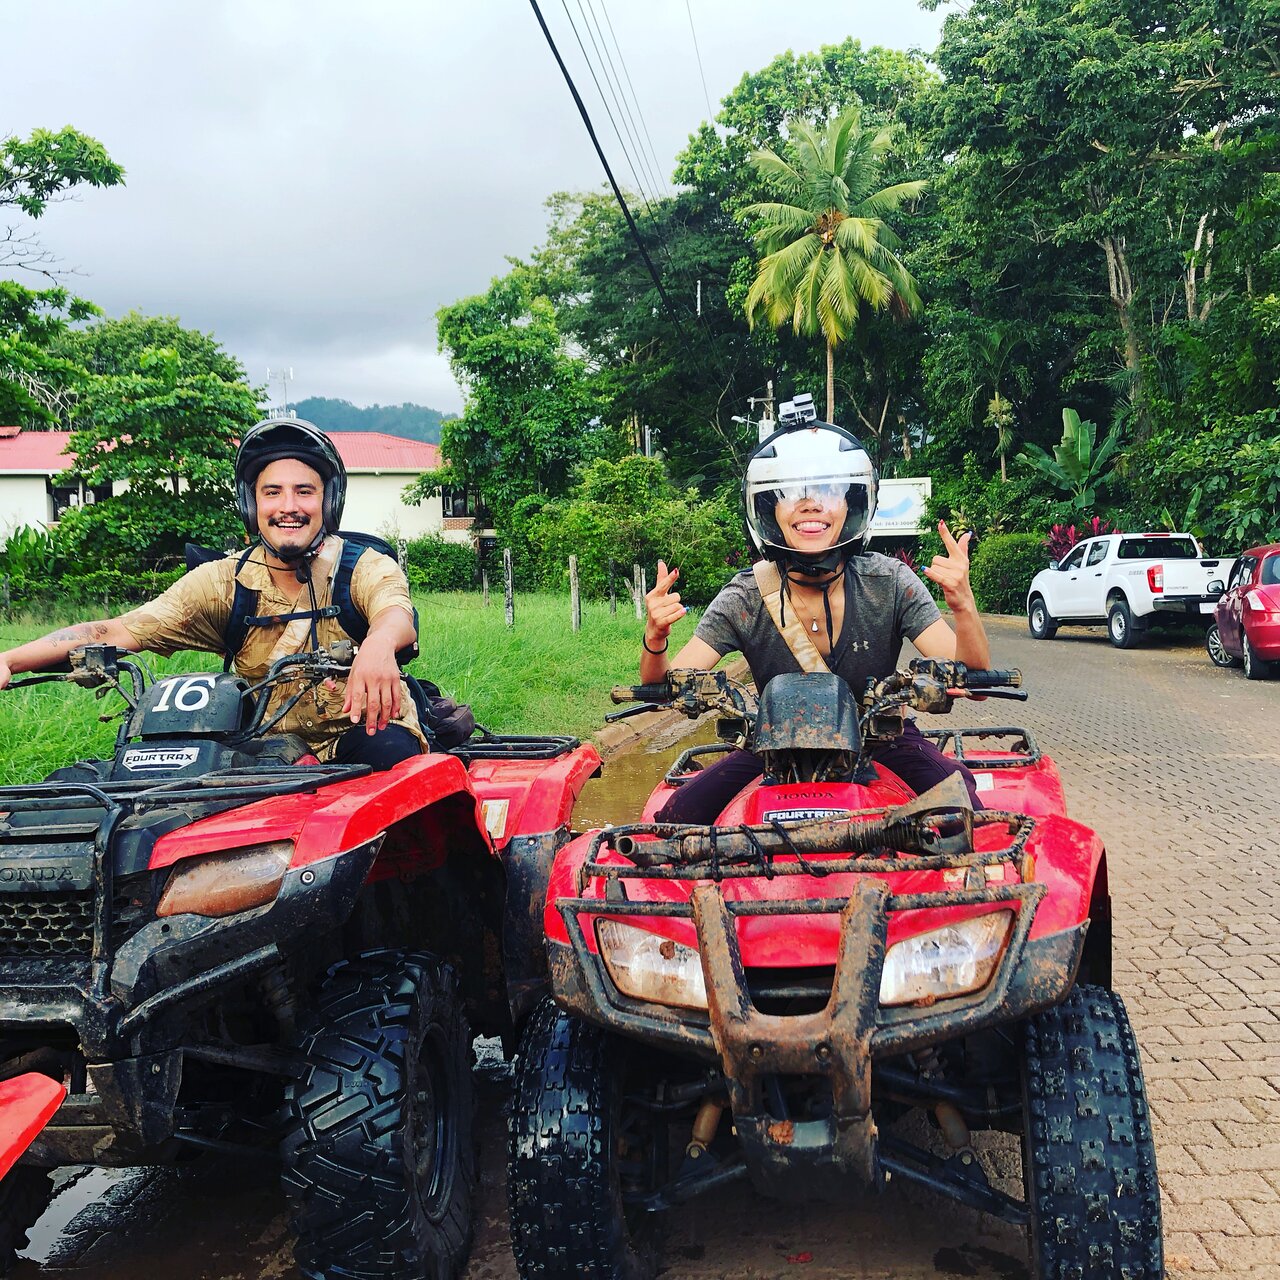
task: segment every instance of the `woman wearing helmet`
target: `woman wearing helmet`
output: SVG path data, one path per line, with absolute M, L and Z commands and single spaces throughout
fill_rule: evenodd
M 957 541 L 943 522 L 939 526 L 945 550 L 924 573 L 941 587 L 956 628 L 945 621 L 924 584 L 903 562 L 865 549 L 876 506 L 877 478 L 872 462 L 855 436 L 836 425 L 813 421 L 776 432 L 757 447 L 748 462 L 743 487 L 747 533 L 761 561 L 729 582 L 707 608 L 694 633 L 669 662 L 667 650 L 672 625 L 686 612 L 674 587 L 680 572 L 659 560 L 656 586 L 645 596 L 648 616 L 640 664 L 643 683 L 660 682 L 670 667 L 711 669 L 729 652 L 743 653 L 758 689 L 780 673 L 825 668 L 841 676 L 858 695 L 869 678 L 882 678 L 894 671 L 903 639 L 909 639 L 924 657 L 956 659 L 978 669 L 989 666 L 989 647 L 968 579 L 968 533 Z M 746 751 L 727 755 L 678 789 L 658 818 L 675 822 L 710 822 L 734 794 L 762 771 L 758 759 Z M 964 776 L 974 802 L 980 804 L 971 776 L 908 723 L 902 736 L 874 757 L 920 793 L 954 771 Z

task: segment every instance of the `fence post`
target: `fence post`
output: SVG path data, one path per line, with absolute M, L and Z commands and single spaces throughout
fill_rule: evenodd
M 570 592 L 571 604 L 571 630 L 576 633 L 581 630 L 581 604 L 578 573 L 578 564 L 576 555 L 569 555 Z
M 643 618 L 643 600 L 644 592 L 642 587 L 643 581 L 643 572 L 639 563 L 633 563 L 633 595 L 635 610 L 635 615 L 638 621 Z
M 611 557 L 608 562 L 608 585 L 610 608 L 611 616 L 616 616 L 617 605 L 615 579 L 616 563 Z
M 506 625 L 510 628 L 514 627 L 515 616 L 512 549 L 508 547 L 503 549 L 503 558 Z
M 487 570 L 481 570 L 481 576 L 483 599 L 483 604 L 486 609 L 490 606 L 489 585 Z

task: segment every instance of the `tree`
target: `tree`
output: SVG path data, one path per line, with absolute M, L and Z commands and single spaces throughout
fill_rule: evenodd
M 1073 292 L 1084 309 L 1099 295 L 1110 304 L 1113 349 L 1119 349 L 1140 438 L 1152 427 L 1151 332 L 1185 314 L 1192 323 L 1202 323 L 1222 287 L 1233 287 L 1218 249 L 1238 207 L 1256 195 L 1277 154 L 1275 50 L 1280 31 L 1273 0 L 1195 0 L 1173 7 L 1158 0 L 978 0 L 947 18 L 936 58 L 947 84 L 934 98 L 935 149 L 949 157 L 957 213 L 977 239 L 991 241 L 991 257 L 1007 286 L 1021 286 L 1014 272 L 1022 263 L 1047 262 L 1059 299 Z
M 13 136 L 0 140 L 0 210 L 13 209 L 30 219 L 38 219 L 51 202 L 61 199 L 78 186 L 108 187 L 124 183 L 124 169 L 112 160 L 100 142 L 67 126 L 57 132 L 37 128 L 26 140 Z M 0 267 L 31 270 L 52 277 L 54 259 L 34 235 L 15 225 L 8 225 L 0 236 Z
M 747 396 L 760 392 L 772 372 L 776 343 L 751 335 L 739 306 L 746 289 L 734 278 L 738 262 L 749 262 L 749 245 L 740 226 L 725 214 L 720 204 L 695 191 L 650 201 L 634 211 L 638 227 L 684 330 L 676 330 L 615 200 L 602 194 L 558 195 L 549 202 L 554 216 L 547 240 L 528 264 L 539 290 L 554 301 L 559 329 L 584 353 L 607 422 L 638 450 L 645 446 L 645 427 L 651 428 L 672 472 L 682 482 L 713 489 L 737 473 L 755 439 L 734 418 L 745 414 Z
M 914 280 L 894 251 L 899 242 L 883 217 L 924 192 L 924 181 L 903 182 L 876 190 L 892 131 L 863 129 L 858 108 L 850 108 L 820 132 L 800 120 L 791 125 L 792 142 L 785 158 L 768 147 L 754 154 L 753 161 L 762 179 L 780 192 L 784 201 L 755 203 L 743 210 L 743 218 L 756 220 L 753 238 L 764 254 L 746 300 L 746 314 L 752 326 L 762 313 L 775 328 L 790 322 L 796 334 L 823 334 L 827 359 L 827 420 L 835 419 L 834 349 L 852 333 L 863 304 L 881 312 L 892 306 L 903 317 L 920 309 Z
M 440 348 L 447 352 L 454 375 L 464 388 L 466 400 L 463 416 L 444 422 L 440 441 L 445 465 L 406 488 L 406 500 L 419 501 L 444 487 L 473 489 L 490 511 L 508 508 L 530 494 L 560 495 L 568 491 L 576 463 L 612 450 L 614 439 L 599 424 L 599 403 L 583 362 L 567 354 L 551 300 L 532 291 L 528 270 L 519 267 L 493 281 L 487 293 L 441 308 L 437 314 Z
M 128 482 L 127 491 L 65 513 L 58 534 L 70 563 L 135 570 L 140 563 L 150 568 L 180 556 L 186 540 L 223 545 L 239 532 L 232 487 L 235 445 L 239 436 L 259 418 L 259 394 L 245 382 L 241 366 L 208 335 L 183 330 L 180 337 L 189 354 L 185 358 L 176 346 L 146 347 L 131 361 L 127 353 L 139 332 L 171 332 L 178 323 L 133 315 L 122 321 L 108 321 L 81 334 L 85 350 L 98 350 L 102 372 L 90 373 L 76 409 L 69 449 L 77 455 L 72 471 L 89 489 Z
M 1100 447 L 1095 450 L 1097 427 L 1092 421 L 1082 420 L 1074 408 L 1064 408 L 1062 412 L 1063 431 L 1060 443 L 1054 447 L 1052 457 L 1036 445 L 1028 443 L 1018 456 L 1019 460 L 1045 475 L 1056 487 L 1070 493 L 1074 507 L 1081 512 L 1093 505 L 1097 488 L 1109 481 L 1114 473 L 1104 470 L 1119 442 L 1121 427 L 1119 423 L 1114 424 Z
M 35 291 L 10 280 L 0 280 L 0 423 L 14 423 L 27 427 L 46 427 L 67 421 L 85 372 L 77 362 L 51 348 L 69 324 L 99 314 L 98 308 L 58 287 Z
M 1007 481 L 1006 457 L 1012 447 L 1017 417 L 1011 402 L 1002 392 L 1007 385 L 1010 360 L 1023 345 L 1023 340 L 1006 328 L 998 326 L 976 334 L 974 340 L 976 375 L 970 399 L 971 409 L 987 394 L 988 399 L 983 418 L 983 425 L 993 430 L 996 436 L 994 452 L 1000 457 L 1001 481 Z

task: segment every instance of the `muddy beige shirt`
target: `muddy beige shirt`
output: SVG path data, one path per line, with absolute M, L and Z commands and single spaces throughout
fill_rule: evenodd
M 312 608 L 307 587 L 299 583 L 298 594 L 292 597 L 276 586 L 258 548 L 237 572 L 242 552 L 198 566 L 154 600 L 119 618 L 143 649 L 166 656 L 183 649 L 222 653 L 237 577 L 245 587 L 257 593 L 256 616 L 280 615 Z M 346 682 L 338 681 L 334 690 L 321 685 L 308 689 L 272 732 L 291 732 L 303 738 L 322 761 L 332 757 L 339 737 L 353 725 L 341 712 Z M 371 623 L 388 607 L 398 607 L 413 615 L 406 579 L 395 561 L 371 549 L 360 555 L 351 577 L 352 603 Z M 237 673 L 253 681 L 261 678 L 277 658 L 311 650 L 310 619 L 251 628 L 233 663 Z M 342 545 L 341 538 L 327 538 L 312 567 L 317 607 L 329 606 Z M 393 722 L 413 732 L 427 748 L 407 685 L 401 680 L 401 716 Z M 316 621 L 320 646 L 348 638 L 335 617 Z M 306 683 L 302 680 L 278 683 L 271 697 L 272 711 Z

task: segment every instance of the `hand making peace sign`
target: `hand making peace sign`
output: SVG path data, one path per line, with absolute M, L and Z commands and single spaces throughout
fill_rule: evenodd
M 926 576 L 941 587 L 948 606 L 953 610 L 973 603 L 972 591 L 969 582 L 969 562 L 968 549 L 972 536 L 970 532 L 963 533 L 958 541 L 953 537 L 945 521 L 939 521 L 938 530 L 943 542 L 945 554 L 934 556 L 930 566 L 923 571 Z

